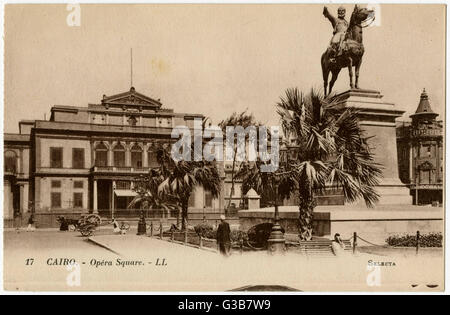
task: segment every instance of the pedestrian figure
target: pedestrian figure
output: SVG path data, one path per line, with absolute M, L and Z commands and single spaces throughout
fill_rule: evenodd
M 22 225 L 22 214 L 19 210 L 15 210 L 14 215 L 14 226 L 16 227 L 16 231 L 19 232 Z
M 34 232 L 35 228 L 34 223 L 35 223 L 34 218 L 34 214 L 30 214 L 30 216 L 28 220 L 28 223 L 27 232 L 29 231 Z
M 117 221 L 115 221 L 117 220 L 113 218 L 112 221 L 113 228 L 113 232 L 116 234 L 118 234 L 122 231 L 120 231 L 120 227 Z
M 337 256 L 341 255 L 345 248 L 345 245 L 342 240 L 339 233 L 336 233 L 332 242 L 332 249 L 333 253 Z
M 66 219 L 65 220 L 64 216 L 62 216 L 58 218 L 58 220 L 60 223 L 60 231 L 68 231 L 69 229 L 68 223 Z
M 120 233 L 121 235 L 125 235 L 126 234 L 128 229 L 125 223 L 126 222 L 122 222 L 120 228 Z
M 231 244 L 231 240 L 230 235 L 231 233 L 229 224 L 225 221 L 225 216 L 221 214 L 220 218 L 221 222 L 218 227 L 217 232 L 217 236 L 216 236 L 219 247 L 220 253 L 225 256 L 229 256 L 230 254 Z

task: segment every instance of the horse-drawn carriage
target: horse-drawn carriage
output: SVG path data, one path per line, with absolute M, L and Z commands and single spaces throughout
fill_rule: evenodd
M 82 215 L 80 219 L 68 219 L 62 216 L 58 217 L 57 221 L 60 223 L 60 231 L 68 231 L 72 230 L 79 231 L 84 236 L 90 236 L 97 227 L 101 225 L 102 221 L 101 216 L 94 214 L 87 215 Z
M 60 222 L 61 226 L 60 230 L 64 231 L 65 230 L 71 230 L 79 231 L 83 237 L 87 237 L 92 235 L 98 227 L 113 224 L 109 221 L 103 222 L 100 216 L 96 214 L 90 214 L 83 216 L 78 220 L 74 219 L 66 219 L 63 217 L 59 217 L 58 220 Z M 123 221 L 119 228 L 121 230 L 128 230 L 131 226 Z
M 94 214 L 90 214 L 90 215 L 81 218 L 78 226 L 76 226 L 76 230 L 80 231 L 81 235 L 87 237 L 87 236 L 91 236 L 96 229 L 101 225 L 102 225 L 102 220 L 100 216 Z

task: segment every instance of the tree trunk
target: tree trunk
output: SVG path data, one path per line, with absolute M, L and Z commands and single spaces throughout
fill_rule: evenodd
M 235 182 L 235 178 L 234 180 L 235 172 L 236 159 L 237 149 L 237 144 L 235 144 L 234 154 L 233 159 L 232 167 L 231 182 L 230 196 L 229 199 L 226 209 L 227 210 L 230 208 L 232 200 L 233 194 L 234 196 Z
M 179 208 L 178 207 L 177 214 L 177 220 L 176 225 L 179 229 L 180 227 L 180 216 L 181 212 Z
M 313 225 L 313 215 L 314 209 L 316 205 L 316 201 L 314 199 L 314 195 L 315 194 L 311 193 L 307 196 L 303 196 L 302 197 L 300 193 L 299 202 L 299 238 L 303 241 L 307 241 L 312 239 Z
M 183 231 L 187 228 L 186 223 L 187 225 L 188 213 L 188 202 L 186 201 L 187 202 L 183 202 L 182 207 L 182 213 L 181 211 L 182 217 L 181 215 L 182 223 L 181 221 L 182 225 L 181 231 L 182 229 Z

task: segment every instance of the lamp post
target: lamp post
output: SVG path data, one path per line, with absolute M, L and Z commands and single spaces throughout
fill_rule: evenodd
M 137 235 L 146 235 L 146 223 L 145 218 L 144 211 L 142 208 L 141 212 L 140 219 L 138 223 L 138 230 Z
M 271 233 L 268 240 L 268 251 L 271 255 L 276 254 L 285 253 L 286 248 L 285 245 L 285 241 L 284 234 L 281 227 L 279 223 L 279 219 L 278 196 L 278 189 L 279 181 L 276 174 L 273 181 L 275 194 L 274 199 L 274 206 L 275 210 L 274 217 L 274 221 Z

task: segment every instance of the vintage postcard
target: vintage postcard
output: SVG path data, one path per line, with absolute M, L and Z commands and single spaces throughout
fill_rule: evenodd
M 9 4 L 4 5 L 3 166 L 2 207 L 3 221 L 3 288 L 5 292 L 129 291 L 174 292 L 444 292 L 445 197 L 446 4 L 366 4 L 362 3 L 282 4 Z M 254 302 L 249 308 L 265 308 L 265 301 Z M 191 308 L 188 300 L 178 308 Z

